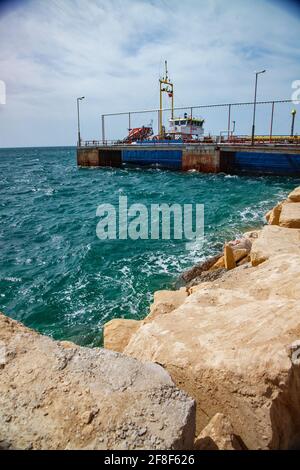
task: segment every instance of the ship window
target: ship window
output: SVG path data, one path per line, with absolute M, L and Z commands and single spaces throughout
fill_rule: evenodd
M 180 124 L 179 121 L 175 121 L 175 125 L 179 126 L 178 125 Z
M 186 120 L 182 120 L 181 123 L 182 126 L 185 126 L 186 124 Z

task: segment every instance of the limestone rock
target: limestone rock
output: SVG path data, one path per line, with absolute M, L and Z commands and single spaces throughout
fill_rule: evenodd
M 289 199 L 294 202 L 300 202 L 300 187 L 298 187 L 294 189 L 289 195 Z
M 282 210 L 280 215 L 279 224 L 281 227 L 294 228 L 300 228 L 300 202 L 291 203 L 283 205 Z
M 243 450 L 244 448 L 241 444 L 240 440 L 234 435 L 234 431 L 229 419 L 224 415 L 218 412 L 212 419 L 209 423 L 199 435 L 195 441 L 195 445 L 194 446 L 195 450 Z
M 118 352 L 123 352 L 129 341 L 131 337 L 137 330 L 141 326 L 142 322 L 141 321 L 126 319 L 114 319 L 104 325 L 104 348 Z
M 196 265 L 190 269 L 184 272 L 181 277 L 187 283 L 191 281 L 197 277 L 200 276 L 202 272 L 208 271 L 219 259 L 219 258 L 223 256 L 223 252 L 218 254 Z
M 188 283 L 186 287 L 188 287 L 187 288 L 189 294 L 191 288 L 200 284 L 205 283 L 211 281 L 213 281 L 222 277 L 228 272 L 225 268 L 218 268 L 220 269 L 209 270 L 211 271 L 204 272 L 199 276 L 194 279 Z
M 213 271 L 221 269 L 225 269 L 225 261 L 224 256 L 221 256 L 215 264 L 211 267 L 209 271 Z
M 169 290 L 161 291 L 156 291 L 154 294 L 154 301 L 150 308 L 150 314 L 145 318 L 144 322 L 152 321 L 156 316 L 161 315 L 167 314 L 171 312 L 177 308 L 184 302 L 188 295 L 188 293 L 185 287 L 184 287 L 179 290 L 175 291 L 167 291 Z
M 264 226 L 259 238 L 253 243 L 250 255 L 252 264 L 253 266 L 257 266 L 273 256 L 284 253 L 291 255 L 296 254 L 300 254 L 300 230 L 294 229 L 290 229 L 277 226 Z
M 224 256 L 225 268 L 228 270 L 234 269 L 236 266 L 236 264 L 232 247 L 228 245 L 225 245 L 224 252 Z
M 292 257 L 285 254 L 270 257 L 268 261 L 255 268 L 246 266 L 237 267 L 219 280 L 199 286 L 172 315 L 164 315 L 141 327 L 128 344 L 125 353 L 141 360 L 150 360 L 162 364 L 170 373 L 175 383 L 197 400 L 197 432 L 199 433 L 218 412 L 226 415 L 232 424 L 235 435 L 240 437 L 248 449 L 286 449 L 300 444 L 300 366 L 291 360 L 291 345 L 300 338 L 300 255 L 294 251 Z M 268 230 L 288 230 L 273 226 L 268 226 Z
M 0 314 L 0 343 L 6 348 L 5 362 L 0 370 L 0 449 L 111 449 L 121 450 L 146 449 L 188 449 L 193 447 L 195 431 L 194 426 L 195 412 L 193 400 L 175 387 L 168 373 L 159 365 L 151 363 L 143 363 L 117 353 L 101 349 L 90 349 L 77 346 L 71 349 L 64 348 L 60 343 L 32 331 Z
M 261 232 L 261 230 L 252 230 L 254 231 L 250 231 L 246 232 L 243 234 L 244 238 L 248 238 L 252 243 L 255 239 L 259 238 L 259 236 Z
M 267 220 L 269 225 L 279 225 L 279 221 L 282 209 L 282 203 L 280 203 L 278 204 L 266 214 L 266 220 Z

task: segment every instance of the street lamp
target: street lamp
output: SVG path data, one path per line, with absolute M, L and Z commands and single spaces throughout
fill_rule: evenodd
M 256 72 L 255 87 L 254 105 L 253 116 L 252 136 L 252 145 L 254 145 L 255 130 L 255 126 L 256 108 L 257 90 L 258 75 L 266 72 L 266 70 L 263 70 L 259 72 Z
M 81 144 L 80 127 L 80 121 L 79 106 L 79 102 L 85 98 L 86 97 L 80 97 L 78 98 L 77 99 L 77 110 L 78 126 L 78 145 L 80 148 Z
M 295 136 L 294 135 L 294 130 L 295 118 L 297 113 L 296 109 L 293 109 L 291 113 L 292 114 L 292 118 L 291 133 L 291 137 Z

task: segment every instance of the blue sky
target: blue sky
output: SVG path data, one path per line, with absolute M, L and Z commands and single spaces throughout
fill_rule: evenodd
M 6 105 L 0 105 L 0 146 L 73 145 L 76 141 L 76 97 L 84 95 L 86 99 L 81 105 L 82 134 L 85 139 L 100 138 L 100 115 L 104 113 L 158 107 L 158 77 L 163 70 L 164 58 L 168 59 L 170 74 L 175 83 L 175 105 L 180 106 L 253 100 L 254 72 L 263 68 L 268 72 L 260 77 L 258 99 L 290 99 L 292 92 L 291 83 L 300 78 L 300 51 L 298 38 L 300 29 L 300 11 L 296 3 L 276 0 L 134 0 L 17 0 L 0 7 L 0 79 L 6 83 L 7 94 Z M 217 133 L 227 127 L 226 112 L 214 112 L 203 110 L 200 115 L 206 119 L 205 132 Z M 290 106 L 276 108 L 274 133 L 290 132 Z M 251 110 L 234 110 L 233 117 L 237 122 L 237 132 L 241 134 L 251 132 Z M 128 125 L 125 119 L 111 119 L 107 122 L 110 139 L 125 136 Z M 258 133 L 268 133 L 270 108 L 258 109 Z M 138 116 L 133 125 L 147 124 L 152 116 Z M 295 130 L 300 133 L 298 122 Z

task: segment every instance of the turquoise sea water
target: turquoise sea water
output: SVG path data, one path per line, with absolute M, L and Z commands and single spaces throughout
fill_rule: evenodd
M 224 241 L 234 238 L 244 230 L 262 225 L 264 213 L 280 199 L 284 198 L 289 190 L 300 183 L 300 179 L 269 177 L 243 177 L 220 175 L 203 175 L 195 172 L 185 173 L 148 169 L 127 168 L 117 169 L 79 169 L 76 165 L 76 150 L 71 148 L 0 149 L 0 310 L 25 324 L 57 339 L 68 339 L 84 345 L 100 345 L 102 340 L 102 325 L 112 318 L 120 317 L 140 319 L 146 315 L 155 290 L 174 287 L 181 272 L 206 256 L 220 249 Z M 96 215 L 97 205 L 104 203 L 117 203 L 120 195 L 127 195 L 129 203 L 205 203 L 205 243 L 203 248 L 187 252 L 185 241 L 140 240 L 112 241 L 100 241 L 96 235 L 96 227 L 99 219 Z

